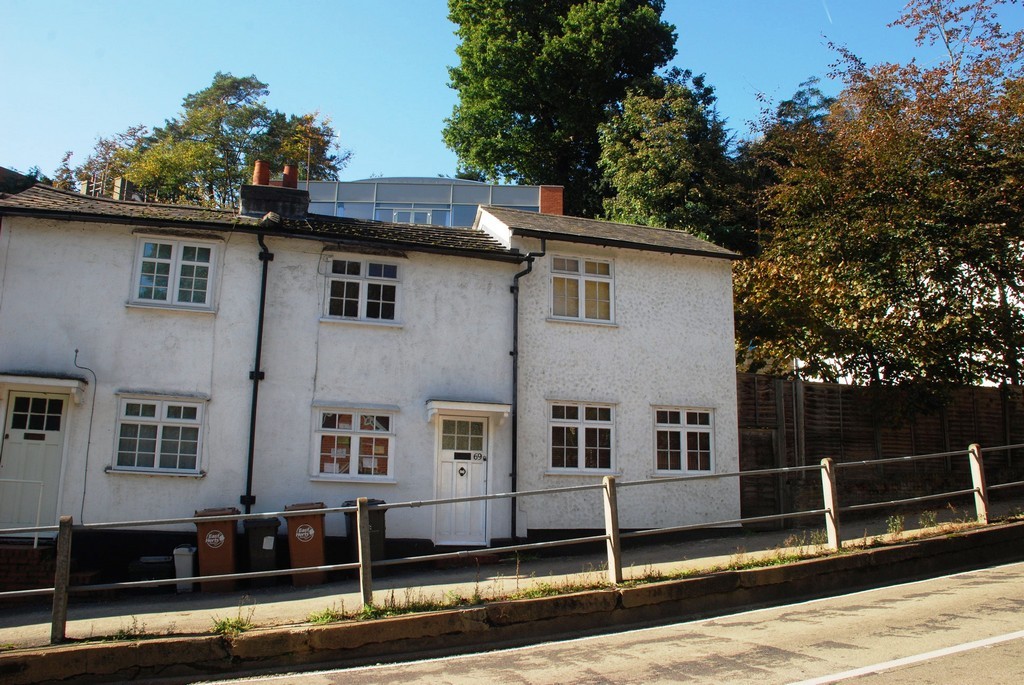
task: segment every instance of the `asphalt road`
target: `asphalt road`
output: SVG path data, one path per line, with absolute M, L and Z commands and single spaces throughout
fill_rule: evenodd
M 596 683 L 822 683 L 855 681 L 859 684 L 932 683 L 1024 683 L 1024 562 L 1009 565 L 788 606 L 751 611 L 729 616 L 507 650 L 409 663 L 231 681 L 264 685 L 296 685 L 423 683 L 441 684 L 512 683 L 545 684 Z

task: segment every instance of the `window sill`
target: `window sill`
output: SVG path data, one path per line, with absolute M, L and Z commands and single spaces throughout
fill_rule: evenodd
M 134 470 L 106 466 L 104 471 L 107 475 L 118 476 L 134 476 L 157 477 L 186 478 L 199 479 L 206 478 L 206 471 L 192 472 L 180 472 L 149 470 L 144 470 L 140 469 Z
M 129 301 L 124 304 L 127 309 L 156 310 L 170 311 L 197 314 L 210 315 L 216 314 L 216 309 L 209 307 L 190 307 L 172 304 L 146 303 Z
M 399 329 L 404 328 L 404 324 L 400 322 L 381 320 L 355 319 L 348 319 L 329 317 L 322 317 L 318 320 L 323 324 L 337 324 Z
M 706 470 L 702 471 L 657 471 L 650 475 L 650 479 L 669 478 L 703 477 L 715 475 L 714 470 Z
M 393 478 L 386 478 L 359 476 L 353 476 L 329 474 L 318 474 L 310 477 L 310 482 L 331 483 L 354 483 L 367 484 L 396 485 L 397 481 Z
M 617 328 L 619 327 L 617 323 L 610 321 L 603 321 L 580 319 L 550 317 L 546 317 L 546 321 L 550 323 L 561 324 L 574 324 L 601 327 L 610 328 Z
M 621 477 L 623 472 L 619 471 L 594 469 L 561 469 L 559 470 L 549 469 L 542 475 L 555 477 L 566 476 L 597 477 L 611 476 L 616 477 Z

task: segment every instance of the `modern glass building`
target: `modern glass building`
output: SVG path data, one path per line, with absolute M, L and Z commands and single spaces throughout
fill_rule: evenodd
M 438 177 L 390 177 L 347 182 L 329 181 L 309 181 L 308 186 L 310 197 L 310 213 L 392 222 L 459 227 L 472 226 L 479 205 L 490 205 L 550 214 L 563 214 L 561 186 L 529 186 L 495 185 L 473 181 Z M 299 188 L 306 188 L 305 182 L 299 182 Z

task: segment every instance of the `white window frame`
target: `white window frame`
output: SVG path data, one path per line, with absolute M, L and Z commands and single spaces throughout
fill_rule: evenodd
M 549 297 L 550 317 L 557 320 L 612 324 L 615 320 L 614 262 L 610 260 L 571 255 L 552 255 L 550 263 L 550 292 Z M 598 304 L 601 300 L 588 294 L 588 290 L 592 288 L 596 289 L 607 286 L 608 318 L 601 317 Z M 567 285 L 575 289 L 576 315 L 565 311 L 558 300 L 568 300 L 561 293 Z M 597 309 L 591 310 L 591 303 Z
M 325 319 L 333 321 L 351 321 L 395 326 L 399 321 L 401 292 L 401 265 L 389 260 L 369 259 L 338 254 L 328 256 L 326 260 L 323 314 Z M 392 301 L 379 297 L 375 298 L 370 291 L 379 287 L 382 293 L 388 287 L 394 288 L 394 297 Z M 344 312 L 332 313 L 332 305 L 337 300 L 342 308 L 347 308 L 346 301 L 354 303 L 356 312 L 348 313 Z M 355 289 L 355 293 L 344 293 L 341 298 L 334 293 L 334 284 L 347 284 Z M 349 270 L 355 265 L 359 273 L 334 273 L 336 263 Z M 391 317 L 384 316 L 388 304 L 391 308 Z
M 662 406 L 653 408 L 654 440 L 654 463 L 656 475 L 671 476 L 710 474 L 714 472 L 716 462 L 714 432 L 715 417 L 713 409 L 702 407 L 670 407 Z M 678 468 L 673 468 L 674 457 L 678 457 Z M 701 468 L 704 457 L 706 461 L 706 468 Z M 697 440 L 696 446 L 691 442 Z M 693 468 L 695 462 L 697 467 Z
M 175 475 L 200 475 L 202 471 L 205 402 L 190 398 L 136 396 L 120 396 L 114 435 L 115 441 L 111 467 L 111 471 Z M 164 451 L 165 445 L 176 439 L 181 441 L 185 430 L 194 432 L 195 438 L 183 441 L 195 443 L 195 464 L 191 467 L 161 465 L 162 458 L 167 455 Z M 139 465 L 139 458 L 149 453 L 148 449 L 140 451 L 143 442 L 153 442 L 153 465 Z M 134 464 L 124 463 L 128 454 L 135 454 Z M 155 429 L 144 433 L 141 428 Z M 152 412 L 142 408 L 151 408 Z M 178 432 L 177 439 L 173 434 Z
M 214 281 L 218 256 L 218 242 L 154 235 L 138 236 L 129 303 L 137 305 L 208 311 L 213 309 Z M 191 278 L 187 273 L 192 266 L 206 267 L 206 279 L 205 297 L 202 302 L 180 301 L 186 290 L 183 286 L 185 279 Z M 142 292 L 144 288 L 164 288 L 158 285 L 150 285 L 144 282 L 147 277 L 147 265 L 154 263 L 167 264 L 166 298 L 150 297 L 144 296 Z M 154 257 L 146 255 L 146 245 L 169 245 L 171 253 L 169 257 Z M 209 262 L 189 261 L 185 259 L 185 252 L 190 249 L 209 250 Z
M 550 473 L 598 473 L 604 475 L 614 472 L 616 467 L 615 428 L 615 406 L 607 404 L 572 401 L 550 401 L 547 408 L 548 426 L 548 437 L 547 466 Z M 567 450 L 567 434 L 562 431 L 576 430 L 575 465 L 567 465 L 569 454 Z M 608 466 L 600 466 L 600 451 L 607 451 Z M 607 445 L 601 444 L 600 434 L 594 431 L 607 431 Z M 596 465 L 587 465 L 591 457 L 596 458 Z
M 345 481 L 395 482 L 396 412 L 377 409 L 338 407 L 317 407 L 314 411 L 312 470 L 315 479 Z M 384 455 L 376 453 L 374 448 L 384 440 L 386 447 Z M 385 460 L 386 472 L 374 472 L 380 465 L 379 460 L 382 456 Z M 370 441 L 371 454 L 361 454 L 366 439 Z M 348 448 L 338 447 L 338 441 L 348 437 Z M 345 416 L 351 417 L 348 425 L 339 425 L 339 420 Z M 330 440 L 334 441 L 333 446 L 327 446 Z M 340 452 L 347 449 L 347 455 Z M 386 426 L 381 420 L 386 418 Z M 327 417 L 334 417 L 333 422 Z

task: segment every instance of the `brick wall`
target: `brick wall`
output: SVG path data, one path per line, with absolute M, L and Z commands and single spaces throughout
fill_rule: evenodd
M 8 591 L 49 587 L 53 587 L 55 568 L 55 548 L 51 546 L 42 546 L 34 549 L 31 545 L 10 545 L 0 545 L 0 591 Z

